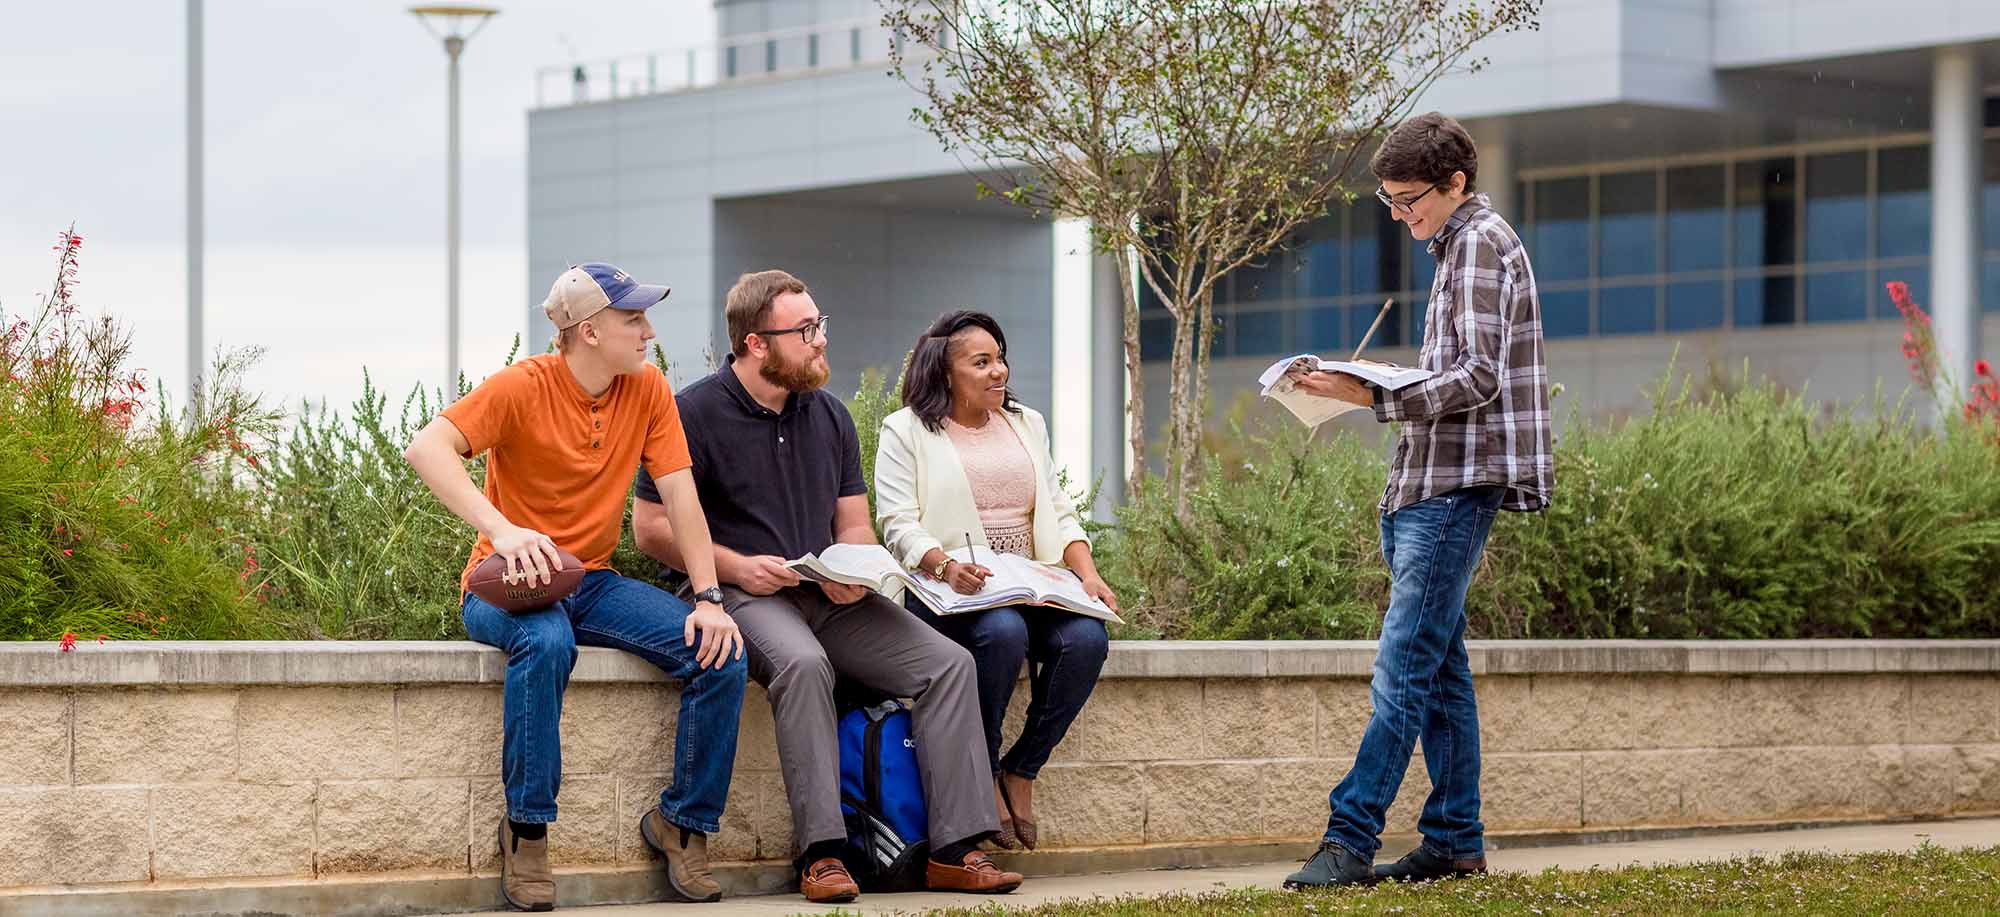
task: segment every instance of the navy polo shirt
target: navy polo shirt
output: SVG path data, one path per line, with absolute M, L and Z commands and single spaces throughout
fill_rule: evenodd
M 843 402 L 824 390 L 790 394 L 782 411 L 774 412 L 752 398 L 733 371 L 733 354 L 717 372 L 682 389 L 676 396 L 692 460 L 692 472 L 713 542 L 746 555 L 773 555 L 791 560 L 832 544 L 837 499 L 866 493 L 855 426 Z M 634 484 L 637 498 L 657 503 L 661 499 L 655 484 L 641 469 Z

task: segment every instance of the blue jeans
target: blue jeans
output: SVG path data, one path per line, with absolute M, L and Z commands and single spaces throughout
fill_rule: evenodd
M 1395 798 L 1416 744 L 1421 741 L 1432 786 L 1418 823 L 1426 850 L 1447 859 L 1471 859 L 1483 856 L 1483 825 L 1481 821 L 1479 725 L 1466 644 L 1464 598 L 1505 491 L 1497 487 L 1476 487 L 1450 492 L 1385 515 L 1380 523 L 1383 554 L 1392 574 L 1391 598 L 1378 645 L 1371 688 L 1372 711 L 1351 771 L 1331 792 L 1327 839 L 1370 861 L 1378 849 L 1386 812 Z
M 608 570 L 589 571 L 575 593 L 547 610 L 511 615 L 468 593 L 463 599 L 462 616 L 470 638 L 505 651 L 508 657 L 503 694 L 503 778 L 509 819 L 526 823 L 554 822 L 561 775 L 559 726 L 563 697 L 580 645 L 610 647 L 636 654 L 682 682 L 672 783 L 660 794 L 659 810 L 674 825 L 707 833 L 717 832 L 732 771 L 747 670 L 744 660 L 731 656 L 721 668 L 700 669 L 693 648 L 684 644 L 684 625 L 692 607 L 667 592 Z M 656 711 L 632 710 L 635 719 L 656 717 Z
M 943 616 L 935 614 L 912 593 L 906 593 L 906 608 L 971 653 L 976 665 L 979 702 L 992 774 L 1010 773 L 1033 781 L 1091 695 L 1108 653 L 1108 635 L 1103 621 L 1050 607 L 1008 607 Z M 1030 700 L 1021 734 L 1003 758 L 999 750 L 1003 720 L 1024 662 L 1030 663 Z

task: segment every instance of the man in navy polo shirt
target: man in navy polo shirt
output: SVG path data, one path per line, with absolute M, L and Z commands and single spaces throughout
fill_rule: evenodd
M 735 618 L 748 645 L 750 676 L 766 688 L 773 708 L 780 762 L 791 806 L 804 896 L 815 902 L 852 901 L 859 889 L 837 856 L 847 834 L 839 803 L 839 754 L 833 693 L 836 674 L 890 695 L 914 698 L 913 730 L 926 799 L 932 852 L 926 879 L 932 889 L 1004 894 L 1022 883 L 1020 874 L 1002 871 L 975 847 L 998 829 L 972 659 L 969 653 L 885 597 L 860 587 L 802 581 L 784 562 L 838 542 L 877 544 L 869 514 L 856 431 L 844 404 L 821 388 L 828 379 L 826 322 L 804 284 L 784 271 L 744 274 L 728 292 L 725 311 L 732 352 L 718 372 L 681 390 L 678 401 L 690 445 L 697 492 L 711 532 L 724 606 Z M 640 549 L 675 570 L 687 570 L 654 484 L 642 473 L 635 482 L 634 535 Z

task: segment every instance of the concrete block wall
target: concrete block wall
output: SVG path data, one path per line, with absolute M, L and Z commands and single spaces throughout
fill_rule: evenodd
M 0 912 L 89 891 L 109 914 L 210 886 L 351 889 L 413 879 L 457 881 L 423 903 L 430 911 L 489 907 L 502 796 L 499 774 L 503 658 L 469 642 L 212 644 L 0 645 Z M 2000 813 L 2000 641 L 1670 642 L 1618 641 L 1494 642 L 1474 645 L 1483 735 L 1485 823 L 1500 845 L 1508 835 Z M 1038 805 L 1046 851 L 1072 870 L 1144 849 L 1309 844 L 1323 830 L 1327 791 L 1346 770 L 1367 718 L 1372 642 L 1116 644 L 1094 697 L 1042 776 Z M 634 656 L 585 648 L 567 697 L 562 726 L 565 774 L 551 848 L 559 874 L 644 876 L 655 870 L 635 823 L 670 777 L 677 689 Z M 732 889 L 776 887 L 791 851 L 790 822 L 766 695 L 750 689 L 726 816 L 711 850 L 737 873 Z M 1390 832 L 1411 832 L 1429 783 L 1419 754 L 1388 820 Z M 1022 684 L 1009 725 L 1017 730 L 1028 690 Z M 630 884 L 589 900 L 645 894 Z

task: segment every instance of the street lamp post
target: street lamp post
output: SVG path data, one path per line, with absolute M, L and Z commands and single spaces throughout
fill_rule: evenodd
M 459 288 L 460 209 L 459 200 L 460 137 L 459 132 L 459 56 L 464 46 L 498 10 L 491 7 L 449 4 L 412 7 L 411 11 L 434 36 L 442 40 L 448 59 L 448 151 L 447 182 L 448 291 L 447 379 L 444 394 L 446 403 L 457 399 L 461 374 L 459 346 L 460 334 Z

